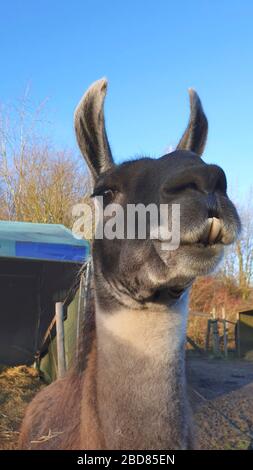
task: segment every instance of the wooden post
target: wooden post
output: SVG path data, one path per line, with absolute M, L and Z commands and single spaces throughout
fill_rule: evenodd
M 237 335 L 236 336 L 236 341 L 237 353 L 239 358 L 241 357 L 240 344 L 240 315 L 238 312 L 237 316 L 236 331 Z
M 227 338 L 227 330 L 226 313 L 224 307 L 222 307 L 222 315 L 223 329 L 223 333 L 224 351 L 224 355 L 227 359 L 228 355 Z
M 39 278 L 37 285 L 37 319 L 36 323 L 35 342 L 35 358 L 34 367 L 38 372 L 40 369 L 40 360 L 39 341 L 40 330 L 41 316 L 42 312 L 41 311 L 41 278 Z
M 206 338 L 205 345 L 205 349 L 207 353 L 209 349 L 210 336 L 211 326 L 211 321 L 212 320 L 208 319 L 207 328 Z
M 222 315 L 222 319 L 225 319 L 226 317 L 225 310 L 223 306 L 221 311 Z
M 65 345 L 64 344 L 64 330 L 63 309 L 63 302 L 56 302 L 55 305 L 56 327 L 57 336 L 56 334 L 57 342 L 57 354 L 58 368 L 57 372 L 58 378 L 62 378 L 65 374 L 66 370 Z
M 80 278 L 79 289 L 78 307 L 77 322 L 76 342 L 76 356 L 78 359 L 79 351 L 79 347 L 80 335 L 82 320 L 81 315 L 81 311 L 83 307 L 84 309 L 84 287 L 83 289 L 84 283 L 84 275 L 82 274 Z
M 219 348 L 219 339 L 218 324 L 218 320 L 212 320 L 212 326 L 213 332 L 212 336 L 213 342 L 213 352 L 215 356 L 219 356 L 220 353 Z
M 213 320 L 216 320 L 216 308 L 214 307 L 211 312 Z

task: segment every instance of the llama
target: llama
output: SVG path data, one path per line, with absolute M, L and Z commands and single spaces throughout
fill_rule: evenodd
M 104 206 L 116 202 L 125 209 L 127 204 L 180 204 L 180 246 L 175 250 L 162 250 L 160 239 L 94 239 L 92 246 L 94 300 L 88 313 L 81 362 L 63 377 L 42 390 L 29 405 L 20 432 L 19 449 L 165 449 L 194 449 L 194 434 L 186 388 L 184 351 L 185 347 L 189 289 L 196 276 L 210 273 L 222 258 L 224 246 L 235 242 L 240 229 L 240 221 L 235 208 L 227 195 L 225 174 L 219 166 L 205 163 L 201 158 L 207 137 L 208 124 L 199 98 L 195 90 L 190 90 L 191 113 L 188 126 L 175 151 L 158 159 L 145 157 L 118 164 L 114 163 L 105 128 L 104 109 L 107 81 L 102 78 L 90 87 L 75 111 L 75 127 L 78 144 L 91 172 L 94 185 L 93 196 L 103 195 Z

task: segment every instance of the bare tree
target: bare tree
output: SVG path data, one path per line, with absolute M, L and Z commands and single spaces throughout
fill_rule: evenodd
M 236 280 L 243 299 L 247 299 L 252 290 L 253 270 L 253 204 L 252 202 L 253 190 L 250 188 L 246 203 L 237 205 L 238 206 L 242 222 L 242 231 L 239 239 L 234 246 L 233 246 L 227 251 L 222 271 L 225 278 Z
M 87 186 L 87 177 L 82 159 L 76 159 L 70 151 L 62 150 L 55 150 L 53 146 L 49 144 L 48 138 L 44 137 L 42 127 L 44 120 L 43 116 L 44 108 L 43 103 L 37 107 L 33 107 L 30 102 L 28 92 L 26 92 L 23 99 L 17 105 L 8 107 L 0 106 L 0 218 L 6 220 L 13 220 L 48 223 L 62 223 L 68 226 L 72 226 L 72 217 L 71 212 L 73 205 L 82 200 L 85 195 Z

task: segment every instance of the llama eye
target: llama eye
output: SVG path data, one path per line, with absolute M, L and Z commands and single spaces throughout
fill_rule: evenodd
M 96 190 L 95 190 L 91 197 L 102 196 L 103 198 L 103 202 L 104 204 L 108 204 L 113 201 L 114 198 L 117 191 L 109 188 L 101 188 Z
M 113 199 L 115 195 L 115 191 L 111 190 L 113 189 L 108 189 L 103 191 L 102 195 L 104 199 L 104 203 L 106 204 L 110 203 Z

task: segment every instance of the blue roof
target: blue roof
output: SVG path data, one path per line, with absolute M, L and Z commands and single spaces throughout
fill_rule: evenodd
M 63 225 L 57 224 L 48 224 L 36 223 L 18 222 L 0 221 L 0 257 L 9 258 L 17 258 L 50 261 L 75 262 L 83 263 L 87 257 L 89 252 L 89 242 L 76 238 L 72 232 Z

